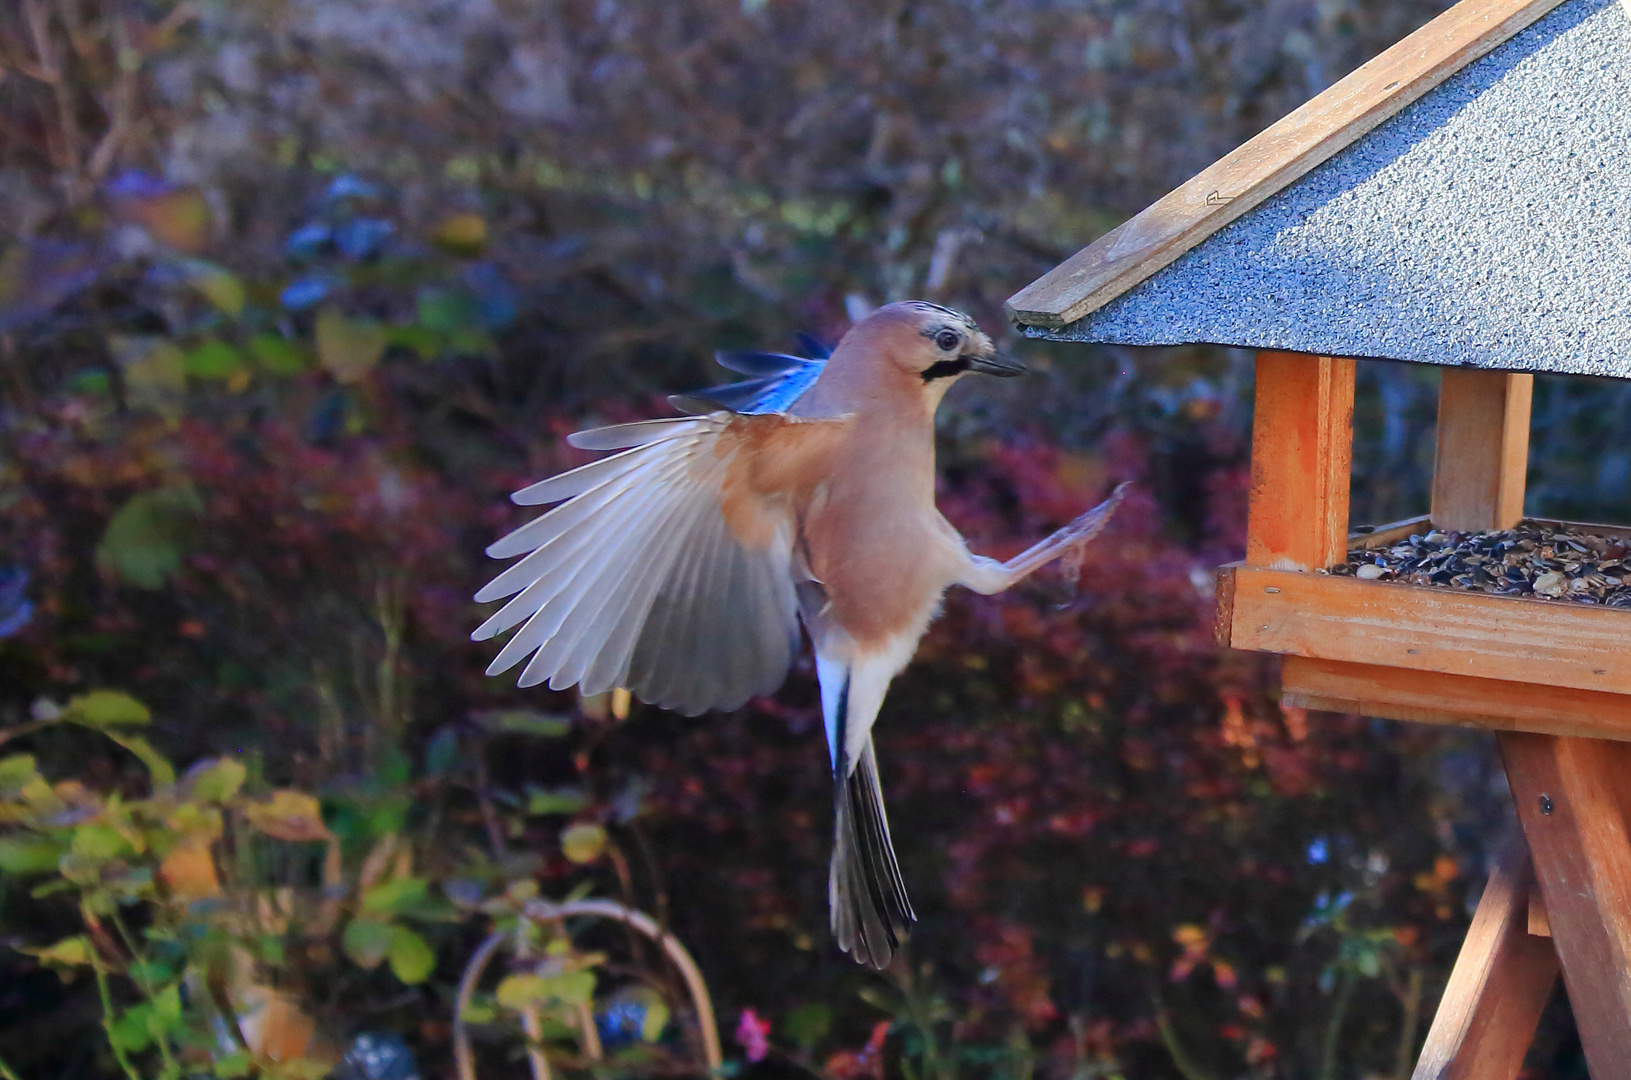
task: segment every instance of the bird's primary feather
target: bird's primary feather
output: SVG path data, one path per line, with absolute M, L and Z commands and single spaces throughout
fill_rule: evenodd
M 560 504 L 491 545 L 493 557 L 524 556 L 476 594 L 479 601 L 511 598 L 472 635 L 478 641 L 515 628 L 487 671 L 495 675 L 524 662 L 519 685 L 579 686 L 587 694 L 625 686 L 644 700 L 691 716 L 713 708 L 737 708 L 753 695 L 770 693 L 782 682 L 799 646 L 793 551 L 795 524 L 787 500 L 779 490 L 766 490 L 749 467 L 755 450 L 772 445 L 778 462 L 798 462 L 800 445 L 820 438 L 835 422 L 716 413 L 706 416 L 622 425 L 581 433 L 578 443 L 622 452 L 520 490 L 516 502 Z

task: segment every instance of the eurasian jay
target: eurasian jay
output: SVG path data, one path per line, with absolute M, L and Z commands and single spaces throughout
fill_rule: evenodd
M 852 327 L 827 359 L 808 359 L 760 353 L 721 353 L 721 364 L 755 379 L 671 400 L 693 414 L 581 431 L 567 441 L 582 449 L 620 452 L 524 488 L 512 496 L 518 505 L 561 504 L 488 547 L 494 559 L 524 555 L 477 594 L 476 601 L 514 597 L 472 634 L 479 641 L 519 626 L 486 671 L 493 676 L 525 661 L 518 683 L 597 694 L 621 686 L 647 702 L 688 715 L 735 708 L 778 689 L 800 649 L 801 622 L 813 644 L 834 785 L 835 827 L 829 874 L 830 924 L 839 946 L 861 962 L 884 968 L 914 917 L 893 851 L 870 733 L 891 679 L 908 663 L 950 584 L 996 594 L 1099 533 L 1123 491 L 1006 563 L 973 554 L 935 506 L 934 414 L 947 389 L 968 371 L 1014 377 L 1026 369 L 996 354 L 989 338 L 964 314 L 924 301 L 883 306 Z

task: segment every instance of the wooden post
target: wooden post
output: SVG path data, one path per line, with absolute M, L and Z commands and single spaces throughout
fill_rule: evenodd
M 1435 464 L 1431 493 L 1431 520 L 1437 528 L 1464 532 L 1511 528 L 1522 517 L 1528 450 L 1533 375 L 1464 368 L 1447 368 L 1443 371 L 1439 402 Z
M 1565 985 L 1593 1080 L 1625 1080 L 1631 1076 L 1631 838 L 1627 824 L 1627 804 L 1631 802 L 1631 744 L 1505 731 L 1498 735 L 1509 781 L 1532 856 L 1552 940 L 1562 965 Z
M 1519 840 L 1490 878 L 1436 1015 L 1412 1080 L 1508 1080 L 1517 1075 L 1540 1015 L 1556 981 L 1560 958 L 1551 939 L 1530 935 L 1530 895 L 1534 890 L 1534 870 L 1523 840 Z M 1430 518 L 1436 528 L 1466 532 L 1512 527 L 1522 516 L 1532 376 L 1446 367 L 1441 384 Z M 1502 709 L 1499 691 L 1490 705 Z
M 1278 569 L 1308 570 L 1327 567 L 1345 558 L 1348 524 L 1355 364 L 1354 360 L 1266 350 L 1257 354 L 1251 485 L 1249 495 L 1246 565 Z
M 1530 893 L 1533 882 L 1529 852 L 1523 839 L 1517 836 L 1492 873 L 1448 983 L 1411 1080 L 1512 1080 L 1517 1076 L 1541 1014 L 1557 982 L 1558 958 L 1550 940 L 1529 934 Z

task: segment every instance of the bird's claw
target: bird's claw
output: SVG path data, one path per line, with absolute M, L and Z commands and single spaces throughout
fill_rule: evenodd
M 1095 537 L 1107 523 L 1131 486 L 1131 481 L 1118 484 L 1107 499 L 1081 515 L 1073 521 L 1063 531 L 1067 533 L 1072 544 L 1083 544 Z

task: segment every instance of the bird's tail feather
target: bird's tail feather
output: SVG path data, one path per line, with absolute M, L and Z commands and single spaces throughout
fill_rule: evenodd
M 829 895 L 832 931 L 840 947 L 861 962 L 879 969 L 886 967 L 911 923 L 916 919 L 903 883 L 889 833 L 872 743 L 869 738 L 854 770 L 835 779 L 835 839 L 829 879 Z

